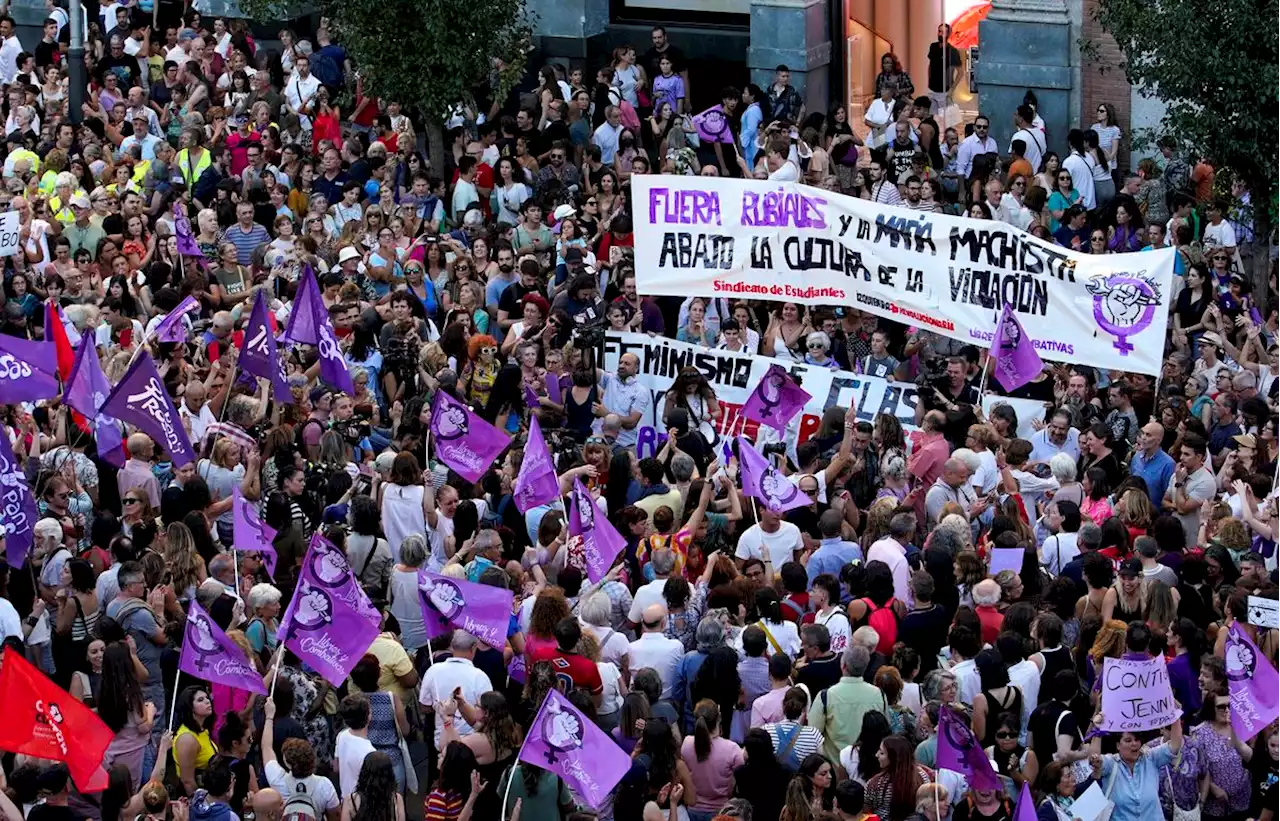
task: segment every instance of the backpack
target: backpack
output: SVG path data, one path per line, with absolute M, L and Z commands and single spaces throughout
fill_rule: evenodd
M 797 723 L 791 730 L 789 735 L 784 736 L 784 731 L 779 727 L 778 732 L 778 749 L 775 754 L 780 766 L 789 773 L 798 773 L 802 759 L 797 752 L 797 741 L 803 725 Z
M 798 623 L 808 611 L 806 608 L 803 608 L 797 603 L 788 597 L 781 600 L 780 605 L 795 616 L 794 621 Z
M 306 784 L 300 781 L 295 786 L 293 791 L 285 801 L 282 810 L 281 821 L 320 821 L 323 817 L 314 800 L 306 790 Z
M 876 651 L 887 655 L 891 653 L 897 638 L 898 628 L 898 618 L 893 609 L 896 599 L 890 598 L 883 607 L 875 605 L 868 597 L 861 600 L 866 604 L 868 612 L 866 624 L 875 629 L 879 636 L 879 641 L 876 647 Z

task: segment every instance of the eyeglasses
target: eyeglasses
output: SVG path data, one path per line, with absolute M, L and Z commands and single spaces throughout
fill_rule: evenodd
M 70 492 L 54 493 L 53 498 L 60 500 L 65 500 L 69 499 Z

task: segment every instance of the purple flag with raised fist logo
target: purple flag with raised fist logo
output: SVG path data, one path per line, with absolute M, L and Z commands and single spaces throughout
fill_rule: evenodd
M 781 366 L 774 364 L 767 371 L 743 406 L 742 413 L 745 417 L 760 422 L 785 433 L 788 424 L 794 417 L 811 400 L 812 396 L 801 388 Z
M 321 536 L 314 534 L 304 559 L 294 595 L 280 622 L 278 632 L 287 647 L 335 687 L 340 687 L 379 633 L 380 619 L 341 551 Z
M 238 484 L 233 487 L 233 533 L 235 549 L 243 553 L 257 552 L 261 554 L 269 574 L 274 578 L 278 555 L 273 545 L 278 532 L 264 523 L 260 518 L 255 505 L 244 498 Z
M 586 573 L 591 582 L 596 583 L 608 573 L 616 557 L 626 548 L 626 541 L 598 508 L 590 493 L 579 479 L 575 478 L 570 497 L 569 526 L 570 534 L 582 538 Z
M 812 500 L 804 494 L 762 456 L 745 437 L 737 436 L 741 480 L 744 493 L 758 500 L 771 511 L 778 514 L 797 508 L 807 506 Z
M 195 239 L 190 222 L 179 203 L 175 201 L 173 207 L 174 230 L 179 254 L 183 256 L 191 256 L 203 259 L 204 255 Z
M 611 738 L 592 721 L 587 718 L 556 690 L 552 689 L 548 693 L 535 718 L 519 754 L 519 760 L 554 773 L 564 780 L 573 792 L 594 809 L 600 809 L 609 795 L 631 768 L 631 758 Z
M 553 501 L 559 497 L 559 481 L 537 418 L 531 417 L 529 434 L 523 457 L 513 488 L 514 503 L 521 513 L 526 513 L 533 508 Z
M 32 402 L 56 397 L 59 393 L 57 351 L 55 343 L 30 341 L 6 334 L 0 334 L 0 401 L 7 403 Z
M 1229 629 L 1225 650 L 1225 665 L 1229 688 L 1231 721 L 1237 737 L 1247 743 L 1280 716 L 1280 683 L 1276 670 L 1240 627 L 1238 622 L 1233 622 Z
M 181 420 L 149 353 L 143 351 L 116 386 L 99 411 L 136 426 L 154 440 L 170 457 L 175 468 L 195 462 L 196 458 Z
M 491 647 L 503 648 L 506 642 L 513 603 L 513 594 L 510 590 L 448 577 L 421 569 L 418 574 L 419 601 L 427 636 L 435 637 L 456 629 L 469 633 Z
M 354 386 L 344 358 L 338 346 L 337 339 L 327 310 L 324 305 L 314 274 L 308 266 L 301 275 L 294 301 L 282 340 L 289 343 L 310 345 L 316 347 L 319 353 L 321 366 L 320 373 L 321 379 L 337 389 L 349 395 L 354 395 Z
M 245 329 L 242 349 L 238 360 L 241 370 L 245 373 L 268 380 L 271 384 L 273 397 L 278 402 L 291 404 L 293 400 L 283 363 L 280 357 L 277 342 L 270 328 L 266 293 L 259 291 L 254 295 L 254 302 L 249 321 Z
M 963 723 L 949 707 L 939 710 L 936 762 L 938 768 L 949 769 L 963 774 L 972 789 L 1003 791 L 1003 785 L 971 729 Z
M 168 343 L 176 343 L 185 341 L 187 337 L 187 329 L 183 319 L 185 315 L 199 309 L 200 304 L 193 296 L 187 296 L 175 309 L 168 313 L 155 330 L 155 335 L 158 341 Z
M 34 543 L 34 528 L 39 516 L 38 507 L 27 480 L 23 466 L 15 456 L 6 433 L 0 429 L 0 512 L 5 530 L 6 559 L 11 568 L 21 568 Z
M 264 695 L 268 692 L 262 677 L 240 647 L 233 642 L 196 601 L 192 599 L 185 627 L 179 665 L 179 669 L 201 680 Z
M 472 412 L 468 407 L 443 391 L 439 391 L 434 395 L 430 427 L 436 457 L 450 468 L 471 482 L 476 482 L 494 463 L 510 442 L 510 437 Z
M 93 422 L 95 439 L 100 457 L 121 469 L 126 461 L 124 442 L 118 421 L 101 411 L 111 391 L 111 386 L 101 367 L 97 351 L 92 338 L 85 336 L 81 340 L 64 392 L 64 403 Z
M 1006 302 L 992 340 L 991 352 L 995 359 L 994 376 L 1007 391 L 1013 391 L 1035 378 L 1043 369 L 1043 362 L 1035 349 L 1033 341 L 1027 336 L 1010 303 Z

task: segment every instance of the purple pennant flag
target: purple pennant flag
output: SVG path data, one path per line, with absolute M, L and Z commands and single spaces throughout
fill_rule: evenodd
M 448 577 L 421 569 L 418 574 L 419 602 L 427 635 L 433 638 L 454 629 L 463 630 L 490 646 L 500 648 L 506 644 L 514 596 L 510 590 Z
M 238 484 L 233 487 L 233 530 L 235 549 L 243 553 L 255 552 L 260 553 L 270 575 L 274 578 L 276 562 L 278 557 L 273 544 L 277 531 L 261 521 L 255 506 L 243 497 Z
M 768 425 L 785 434 L 788 423 L 812 399 L 811 395 L 802 389 L 781 366 L 774 364 L 769 369 L 749 397 L 743 407 L 742 412 L 745 417 Z
M 523 514 L 534 508 L 559 498 L 559 482 L 537 418 L 531 417 L 529 434 L 523 457 L 513 488 L 514 501 L 518 510 Z
M 1003 785 L 971 729 L 962 722 L 950 708 L 939 710 L 938 739 L 935 766 L 961 773 L 973 789 L 1003 791 Z
M 173 215 L 175 234 L 179 255 L 205 258 L 199 246 L 192 231 L 190 222 L 176 200 L 173 206 Z
M 6 403 L 32 402 L 56 397 L 59 392 L 56 344 L 52 342 L 36 342 L 5 334 L 0 334 L 0 400 Z
M 744 436 L 737 437 L 742 487 L 745 494 L 759 500 L 767 508 L 774 513 L 781 514 L 793 509 L 807 506 L 812 501 L 804 494 L 762 456 Z
M 254 302 L 249 321 L 244 333 L 243 347 L 238 361 L 242 372 L 271 381 L 274 400 L 281 403 L 292 403 L 293 399 L 275 338 L 270 329 L 266 294 L 260 290 L 254 295 Z
M 1013 821 L 1037 821 L 1038 816 L 1036 805 L 1030 791 L 1029 783 L 1024 780 L 1018 799 L 1013 818 Z
M 1237 737 L 1247 743 L 1280 716 L 1280 683 L 1276 670 L 1240 627 L 1237 621 L 1230 626 L 1225 649 L 1225 665 L 1229 688 L 1231 721 Z
M 1029 382 L 1043 370 L 1043 363 L 1035 348 L 1031 338 L 1027 336 L 1010 303 L 1005 304 L 993 338 L 991 350 L 995 357 L 994 376 L 1007 391 L 1012 391 Z
M 143 351 L 116 386 L 99 411 L 136 426 L 154 440 L 170 457 L 175 468 L 195 462 L 196 457 L 180 418 L 149 353 Z
M 188 314 L 199 309 L 200 303 L 192 296 L 187 296 L 180 304 L 167 314 L 155 329 L 155 336 L 158 341 L 166 343 L 178 343 L 186 340 L 188 332 L 183 318 Z
M 570 497 L 569 531 L 571 535 L 582 538 L 587 575 L 592 583 L 597 582 L 608 573 L 615 559 L 626 548 L 626 541 L 600 511 L 590 494 L 580 480 L 575 478 Z
M 560 375 L 549 372 L 545 374 L 545 380 L 548 398 L 555 404 L 562 404 L 562 388 Z
M 34 543 L 34 528 L 39 516 L 38 508 L 30 488 L 22 465 L 15 456 L 6 433 L 0 428 L 0 509 L 3 513 L 3 522 L 5 529 L 6 558 L 10 567 L 21 568 Z
M 111 391 L 111 386 L 101 366 L 93 339 L 87 335 L 81 340 L 64 392 L 64 402 L 94 424 L 94 437 L 101 457 L 118 468 L 123 468 L 126 459 L 123 440 L 118 422 L 110 416 L 100 412 Z
M 531 410 L 539 407 L 538 396 L 531 386 L 524 382 L 523 387 L 523 396 L 526 407 Z
M 320 373 L 321 379 L 337 389 L 351 396 L 355 391 L 347 365 L 338 346 L 337 339 L 327 310 L 324 306 L 320 291 L 313 272 L 308 268 L 303 271 L 287 325 L 282 340 L 288 343 L 312 345 L 318 349 L 321 364 Z
M 436 458 L 470 482 L 476 482 L 493 464 L 510 442 L 510 437 L 472 412 L 468 407 L 441 390 L 435 394 L 430 424 Z
M 592 721 L 587 718 L 556 690 L 552 689 L 548 693 L 535 718 L 519 754 L 519 760 L 554 773 L 564 780 L 573 792 L 594 809 L 599 809 L 631 767 L 631 758 L 602 730 Z
M 294 596 L 280 621 L 279 633 L 288 648 L 336 687 L 340 687 L 379 633 L 378 616 L 342 553 L 319 534 L 314 534 L 305 557 Z
M 199 679 L 266 696 L 268 691 L 261 676 L 239 646 L 235 644 L 196 601 L 192 600 L 185 627 L 179 665 L 179 669 Z

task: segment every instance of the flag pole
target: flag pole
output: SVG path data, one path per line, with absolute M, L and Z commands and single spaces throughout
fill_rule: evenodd
M 167 729 L 173 731 L 173 724 L 176 711 L 176 704 L 178 700 L 178 684 L 181 674 L 181 668 L 175 673 L 173 694 L 171 701 Z
M 980 380 L 979 391 L 979 407 L 981 407 L 981 400 L 986 391 L 991 370 L 993 366 L 992 357 L 988 351 L 987 360 L 984 365 L 983 372 Z
M 504 790 L 502 802 L 500 806 L 500 821 L 504 821 L 508 818 L 506 808 L 509 797 L 512 784 L 516 776 L 516 771 L 521 761 L 521 757 L 529 736 L 527 733 L 525 737 L 522 741 L 515 760 L 509 772 L 508 782 Z M 535 714 L 534 721 L 534 726 L 537 726 L 537 718 L 541 713 L 546 704 L 546 700 L 551 697 L 549 692 L 544 698 L 544 701 Z M 525 676 L 529 675 L 528 669 Z

